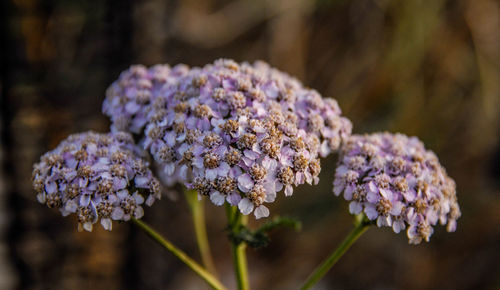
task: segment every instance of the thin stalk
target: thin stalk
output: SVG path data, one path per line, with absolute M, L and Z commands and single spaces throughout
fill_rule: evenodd
M 355 227 L 348 235 L 334 252 L 320 265 L 310 275 L 301 288 L 302 290 L 309 289 L 315 285 L 335 264 L 344 254 L 361 235 L 367 230 L 370 224 L 358 219 L 356 220 Z
M 211 253 L 208 239 L 206 229 L 205 217 L 204 208 L 204 199 L 198 200 L 197 196 L 197 192 L 193 190 L 185 190 L 185 195 L 190 208 L 192 214 L 193 222 L 197 244 L 201 257 L 202 263 L 207 270 L 216 276 L 217 276 L 217 272 L 213 260 Z
M 133 223 L 136 225 L 154 240 L 162 246 L 185 264 L 198 275 L 209 284 L 212 288 L 217 289 L 226 290 L 226 287 L 222 285 L 220 281 L 206 270 L 199 264 L 192 259 L 185 253 L 179 249 L 175 246 L 169 241 L 144 222 L 136 219 L 132 219 Z
M 250 289 L 249 283 L 247 263 L 246 254 L 246 245 L 243 241 L 238 244 L 231 240 L 232 253 L 233 257 L 233 264 L 235 272 L 238 288 L 240 290 L 246 290 Z M 239 230 L 240 226 L 246 226 L 247 222 L 247 216 L 241 215 L 237 208 L 233 206 L 227 206 L 226 211 L 228 219 L 229 226 L 231 231 Z

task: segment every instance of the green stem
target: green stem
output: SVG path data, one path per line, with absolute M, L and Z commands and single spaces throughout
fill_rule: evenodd
M 185 264 L 198 275 L 209 284 L 212 288 L 217 289 L 226 290 L 225 286 L 222 285 L 220 281 L 187 255 L 186 253 L 179 249 L 175 246 L 169 241 L 144 222 L 136 219 L 131 219 L 136 225 L 153 239 Z
M 192 190 L 185 190 L 185 195 L 188 203 L 191 210 L 193 221 L 196 239 L 202 262 L 205 268 L 210 272 L 216 276 L 217 274 L 214 262 L 211 253 L 207 235 L 206 228 L 204 209 L 204 200 L 198 200 L 198 196 L 196 191 Z
M 232 253 L 233 257 L 233 264 L 235 271 L 236 278 L 238 287 L 239 290 L 246 290 L 250 289 L 249 282 L 247 265 L 246 252 L 246 245 L 243 241 L 238 244 L 231 240 Z M 247 216 L 241 215 L 236 206 L 231 206 L 227 205 L 226 210 L 229 226 L 231 231 L 235 231 L 239 230 L 242 226 L 246 226 L 247 222 Z
M 367 230 L 370 224 L 363 221 L 359 219 L 357 219 L 355 224 L 355 228 L 351 231 L 336 250 L 320 265 L 310 275 L 301 288 L 302 290 L 309 289 L 315 285 L 335 264 L 344 254 L 361 235 Z

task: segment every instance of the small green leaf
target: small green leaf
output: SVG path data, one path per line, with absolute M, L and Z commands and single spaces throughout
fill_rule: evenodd
M 269 221 L 263 225 L 258 229 L 254 231 L 251 230 L 245 226 L 242 225 L 236 229 L 228 228 L 229 232 L 229 237 L 232 243 L 237 245 L 243 242 L 251 247 L 255 248 L 259 248 L 264 247 L 268 245 L 270 241 L 268 234 L 268 232 L 276 228 L 281 227 L 288 227 L 292 228 L 297 231 L 301 229 L 301 223 L 297 220 L 292 218 L 286 217 L 275 217 L 273 220 Z

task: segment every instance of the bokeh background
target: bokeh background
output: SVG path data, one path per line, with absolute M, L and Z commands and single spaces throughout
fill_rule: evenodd
M 358 133 L 388 130 L 419 136 L 435 152 L 456 182 L 462 213 L 457 232 L 449 234 L 439 227 L 428 243 L 410 246 L 404 234 L 396 235 L 388 229 L 370 229 L 318 285 L 316 289 L 500 289 L 500 47 L 500 1 L 490 0 L 264 0 L 209 1 L 113 0 L 94 1 L 34 0 L 2 0 L 0 6 L 1 40 L 1 97 L 0 246 L 0 289 L 206 289 L 202 281 L 130 224 L 118 224 L 111 233 L 98 229 L 91 233 L 77 233 L 75 221 L 37 203 L 30 182 L 32 166 L 44 152 L 53 148 L 70 133 L 89 130 L 108 131 L 109 121 L 100 113 L 106 87 L 131 64 L 182 63 L 197 67 L 222 57 L 243 61 L 264 60 L 293 75 L 325 96 L 334 96 Z M 302 230 L 279 229 L 271 234 L 272 243 L 268 248 L 248 251 L 253 289 L 294 289 L 341 240 L 351 227 L 352 219 L 343 200 L 334 197 L 330 190 L 336 158 L 324 159 L 320 186 L 301 186 L 291 198 L 279 197 L 271 213 L 296 217 L 302 221 Z M 166 198 L 146 211 L 145 219 L 194 257 L 198 259 L 188 207 L 181 195 L 175 202 Z M 220 277 L 230 287 L 235 288 L 222 208 L 207 205 L 208 229 Z

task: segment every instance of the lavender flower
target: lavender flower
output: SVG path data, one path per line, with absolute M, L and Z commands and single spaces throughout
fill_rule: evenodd
M 343 117 L 335 100 L 322 98 L 316 91 L 304 88 L 297 80 L 260 62 L 253 64 L 244 63 L 240 65 L 230 60 L 219 60 L 202 68 L 194 68 L 161 96 L 156 99 L 148 117 L 143 144 L 150 152 L 157 163 L 161 165 L 161 178 L 168 184 L 179 182 L 197 190 L 199 194 L 208 196 L 214 204 L 221 205 L 227 202 L 232 205 L 237 205 L 244 215 L 254 212 L 256 218 L 269 216 L 269 209 L 263 204 L 275 201 L 276 193 L 284 188 L 285 195 L 291 195 L 294 187 L 304 183 L 317 183 L 320 170 L 319 156 L 325 156 L 339 147 L 342 140 L 350 134 L 352 124 Z
M 127 70 L 121 73 L 120 77 L 107 89 L 106 98 L 103 104 L 103 113 L 111 118 L 112 123 L 111 128 L 111 132 L 126 131 L 138 134 L 141 133 L 143 128 L 147 121 L 146 117 L 149 111 L 150 106 L 159 95 L 168 94 L 164 90 L 170 88 L 170 84 L 176 83 L 179 78 L 186 75 L 189 70 L 187 66 L 183 65 L 178 65 L 172 68 L 167 65 L 156 65 L 150 68 L 147 68 L 141 65 L 134 65 Z
M 397 233 L 406 228 L 410 244 L 417 244 L 424 240 L 428 241 L 433 232 L 433 226 L 439 222 L 443 225 L 447 224 L 447 230 L 451 232 L 456 230 L 456 221 L 461 214 L 457 200 L 454 181 L 449 177 L 433 152 L 425 150 L 423 143 L 415 137 L 410 137 L 400 134 L 378 133 L 370 135 L 353 135 L 346 144 L 342 147 L 334 182 L 334 192 L 337 196 L 342 192 L 345 199 L 350 201 L 349 210 L 352 214 L 358 214 L 362 212 L 371 220 L 375 220 L 378 226 L 389 226 Z
M 64 217 L 74 212 L 78 217 L 80 230 L 92 231 L 93 225 L 99 220 L 104 229 L 111 230 L 112 226 L 112 220 L 121 220 L 126 221 L 133 217 L 140 219 L 143 215 L 142 203 L 151 206 L 155 200 L 161 197 L 160 183 L 152 174 L 148 167 L 148 163 L 139 157 L 131 135 L 123 132 L 117 133 L 101 134 L 89 132 L 69 136 L 55 149 L 41 156 L 41 162 L 34 165 L 33 176 L 33 185 L 37 193 L 38 201 L 52 208 L 58 208 Z

